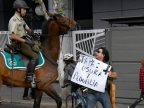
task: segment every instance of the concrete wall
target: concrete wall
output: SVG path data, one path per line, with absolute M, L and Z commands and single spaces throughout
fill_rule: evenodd
M 144 58 L 144 41 L 143 43 L 144 38 L 143 33 L 144 35 L 144 27 L 121 27 L 116 28 L 111 28 L 109 32 L 106 37 L 108 38 L 107 45 L 108 48 L 110 52 L 111 62 L 114 68 L 114 70 L 118 72 L 118 79 L 114 82 L 116 82 L 117 90 L 116 92 L 117 102 L 122 103 L 131 103 L 137 98 L 140 96 L 139 83 L 139 69 L 141 65 L 140 62 L 141 59 Z M 142 104 L 144 104 L 143 102 Z
M 93 27 L 94 29 L 99 28 L 97 29 L 102 28 L 108 28 L 109 26 L 107 22 L 103 21 L 101 21 L 101 19 L 106 18 L 120 17 L 133 16 L 143 16 L 144 14 L 144 1 L 142 0 L 93 0 Z
M 144 41 L 143 43 L 144 38 L 143 33 L 144 35 L 144 27 L 121 27 L 124 25 L 119 25 L 119 27 L 114 27 L 110 29 L 107 34 L 107 40 L 106 44 L 109 49 L 111 57 L 111 61 L 114 68 L 118 73 L 118 79 L 116 80 L 117 90 L 116 94 L 117 100 L 117 102 L 124 103 L 131 103 L 135 101 L 135 98 L 138 98 L 140 94 L 139 85 L 139 72 L 140 64 L 139 62 L 142 57 L 144 57 L 144 49 L 143 51 L 144 45 Z M 143 16 L 144 14 L 144 1 L 142 0 L 93 0 L 93 29 L 107 28 L 111 28 L 107 21 L 103 21 L 100 19 L 109 18 L 127 17 L 134 16 Z M 144 104 L 143 102 L 142 105 Z

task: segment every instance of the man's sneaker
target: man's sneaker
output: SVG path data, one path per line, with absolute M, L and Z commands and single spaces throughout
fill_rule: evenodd
M 2 100 L 0 96 L 0 105 L 3 101 L 4 102 L 3 98 Z
M 22 98 L 24 99 L 22 100 L 29 100 L 31 99 L 27 96 Z
M 29 83 L 31 83 L 33 80 L 33 76 L 26 76 L 25 81 Z

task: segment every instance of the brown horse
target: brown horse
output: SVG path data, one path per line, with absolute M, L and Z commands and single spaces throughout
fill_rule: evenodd
M 72 19 L 64 17 L 60 15 L 53 15 L 47 22 L 43 27 L 41 39 L 42 45 L 42 51 L 45 58 L 45 65 L 35 71 L 36 80 L 39 81 L 37 84 L 35 92 L 36 96 L 34 100 L 34 103 L 33 108 L 40 108 L 40 105 L 43 92 L 44 92 L 49 96 L 55 100 L 57 104 L 57 108 L 61 108 L 62 102 L 60 96 L 57 94 L 52 85 L 56 80 L 58 76 L 57 67 L 57 60 L 59 55 L 60 45 L 60 39 L 59 35 L 61 35 L 65 33 L 71 28 L 76 25 L 76 22 Z M 26 82 L 25 83 L 25 78 L 26 72 L 21 70 L 13 70 L 13 71 L 6 68 L 4 60 L 1 54 L 0 55 L 0 64 L 1 62 L 0 69 L 0 90 L 2 86 L 2 84 L 11 86 L 16 87 L 26 87 L 31 88 L 31 84 Z

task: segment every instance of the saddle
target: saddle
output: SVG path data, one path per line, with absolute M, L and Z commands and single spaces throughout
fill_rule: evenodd
M 6 44 L 6 46 L 8 47 L 4 48 L 4 52 L 5 51 L 9 53 L 18 54 L 20 50 L 19 48 L 14 46 L 15 45 L 10 44 Z
M 23 55 L 18 52 L 18 50 L 17 50 L 11 45 L 7 44 L 7 48 L 5 48 L 3 52 L 0 52 L 2 55 L 4 59 L 6 67 L 9 69 L 15 69 L 26 70 L 27 69 L 27 65 L 29 61 L 30 60 Z M 38 57 L 38 64 L 35 69 L 37 69 L 44 65 L 44 63 L 45 61 L 41 52 L 39 52 Z

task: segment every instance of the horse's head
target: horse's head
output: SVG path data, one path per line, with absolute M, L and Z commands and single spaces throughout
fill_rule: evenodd
M 49 39 L 50 41 L 50 37 L 62 35 L 66 33 L 68 32 L 66 31 L 68 31 L 76 26 L 76 24 L 77 24 L 75 20 L 70 18 L 65 17 L 59 14 L 54 14 L 48 13 L 48 14 L 51 18 L 47 21 L 44 23 L 43 22 L 42 34 L 41 39 L 42 37 L 41 41 L 46 41 L 44 40 Z
M 59 25 L 60 30 L 60 34 L 64 34 L 65 33 L 69 30 L 76 26 L 76 21 L 74 19 L 68 18 L 58 14 L 54 14 L 52 17 L 55 22 Z

